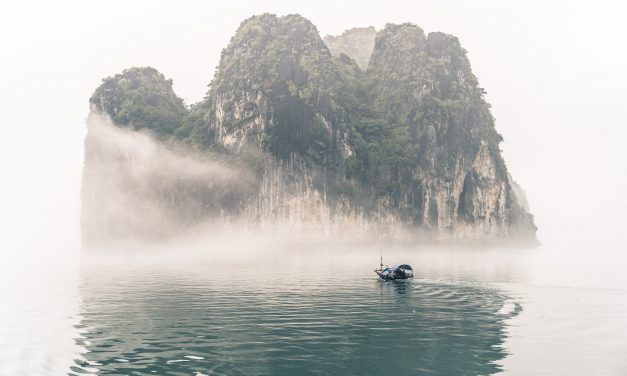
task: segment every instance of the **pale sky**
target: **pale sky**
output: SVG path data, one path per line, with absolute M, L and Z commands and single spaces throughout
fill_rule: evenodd
M 198 101 L 205 94 L 221 52 L 243 18 L 266 12 L 281 14 L 298 13 L 313 21 L 322 35 L 341 33 L 345 28 L 374 25 L 378 30 L 388 22 L 414 22 L 427 31 L 441 31 L 457 35 L 468 52 L 474 73 L 487 91 L 498 131 L 504 135 L 503 151 L 510 172 L 526 191 L 543 243 L 592 240 L 626 249 L 627 175 L 627 123 L 625 113 L 627 106 L 627 3 L 619 0 L 565 1 L 409 1 L 393 0 L 377 1 L 161 1 L 5 1 L 0 2 L 0 119 L 3 131 L 0 140 L 0 163 L 3 179 L 0 189 L 0 233 L 12 250 L 49 245 L 77 246 L 83 142 L 89 97 L 103 78 L 133 66 L 153 66 L 174 80 L 174 89 L 188 104 Z

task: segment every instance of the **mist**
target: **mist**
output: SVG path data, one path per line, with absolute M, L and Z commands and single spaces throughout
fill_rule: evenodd
M 0 4 L 0 27 L 6 43 L 0 54 L 0 77 L 7 89 L 2 91 L 0 165 L 4 178 L 0 186 L 2 247 L 3 257 L 24 266 L 34 259 L 45 265 L 65 265 L 76 261 L 81 249 L 80 221 L 81 187 L 89 96 L 103 78 L 130 66 L 155 66 L 174 81 L 174 90 L 189 104 L 199 101 L 206 93 L 205 83 L 212 77 L 222 49 L 243 18 L 266 11 L 303 14 L 318 26 L 321 35 L 337 35 L 349 27 L 374 25 L 378 30 L 388 22 L 414 22 L 428 31 L 440 30 L 457 35 L 467 50 L 474 71 L 487 94 L 498 129 L 506 141 L 501 145 L 509 171 L 523 188 L 538 228 L 538 236 L 546 255 L 557 262 L 592 261 L 606 265 L 623 263 L 627 246 L 624 214 L 627 210 L 627 159 L 624 153 L 627 137 L 622 110 L 627 104 L 622 88 L 627 86 L 627 55 L 620 47 L 627 36 L 623 20 L 627 5 L 616 1 L 550 3 L 535 1 L 514 5 L 493 1 L 479 3 L 426 1 L 419 3 L 395 1 L 365 6 L 354 2 L 309 4 L 277 1 L 259 3 L 251 1 L 171 4 L 166 2 L 110 2 L 97 6 L 66 1 L 61 3 L 8 1 Z M 215 172 L 224 172 L 221 164 Z
M 160 142 L 147 132 L 135 131 L 115 126 L 108 116 L 92 113 L 88 120 L 88 134 L 85 142 L 89 150 L 84 164 L 82 198 L 82 221 L 83 242 L 127 240 L 134 238 L 158 241 L 192 229 L 210 218 L 202 218 L 204 209 L 211 208 L 218 214 L 228 210 L 228 203 L 242 199 L 251 188 L 255 178 L 252 174 L 224 161 L 210 159 L 186 150 L 173 150 Z
M 194 244 L 246 238 L 261 239 L 273 239 L 277 242 L 290 241 L 336 241 L 381 239 L 385 240 L 420 239 L 421 233 L 403 228 L 399 220 L 382 209 L 367 216 L 341 200 L 334 202 L 327 198 L 324 182 L 318 183 L 320 172 L 298 160 L 276 161 L 260 150 L 253 150 L 254 166 L 217 153 L 201 153 L 177 141 L 162 142 L 147 130 L 136 130 L 116 126 L 107 115 L 92 112 L 87 119 L 86 152 L 82 178 L 81 211 L 81 226 L 83 249 L 125 247 L 163 249 L 164 242 L 179 249 L 192 249 Z M 254 240 L 246 244 L 256 244 Z
M 372 25 L 380 29 L 386 22 L 414 22 L 429 31 L 440 30 L 457 35 L 467 50 L 475 72 L 488 95 L 499 132 L 504 135 L 503 152 L 510 171 L 524 189 L 538 226 L 538 239 L 544 244 L 594 245 L 601 242 L 611 248 L 625 248 L 624 219 L 627 186 L 625 148 L 625 127 L 621 125 L 621 109 L 626 104 L 621 89 L 627 81 L 624 71 L 627 56 L 618 48 L 627 33 L 621 20 L 626 5 L 611 1 L 552 3 L 530 2 L 512 8 L 493 1 L 479 4 L 424 2 L 418 5 L 404 2 L 358 7 L 353 4 L 289 4 L 276 1 L 264 4 L 244 3 L 181 4 L 151 3 L 154 12 L 144 13 L 145 4 L 113 2 L 98 8 L 66 2 L 73 12 L 67 12 L 62 4 L 3 2 L 3 34 L 12 36 L 2 53 L 2 79 L 11 90 L 4 91 L 2 115 L 5 132 L 1 142 L 2 168 L 6 177 L 2 189 L 4 238 L 10 242 L 6 252 L 62 244 L 61 248 L 77 248 L 79 240 L 80 189 L 87 100 L 101 78 L 130 66 L 154 65 L 174 80 L 175 91 L 189 103 L 197 102 L 207 91 L 203 84 L 211 77 L 221 51 L 243 17 L 269 10 L 282 14 L 299 12 L 319 26 L 320 35 L 339 34 L 348 27 Z M 340 14 L 353 14 L 349 23 Z M 165 22 L 173 27 L 156 27 Z M 93 30 L 83 34 L 76 30 Z
M 546 317 L 549 307 L 577 312 L 582 301 L 597 302 L 599 288 L 621 289 L 625 287 L 627 187 L 627 126 L 623 109 L 627 107 L 627 53 L 623 47 L 627 38 L 627 3 L 612 0 L 508 3 L 500 1 L 435 1 L 338 2 L 250 1 L 172 2 L 160 1 L 60 2 L 8 0 L 0 3 L 0 33 L 3 37 L 0 62 L 2 136 L 0 140 L 0 239 L 2 316 L 0 331 L 1 371 L 17 375 L 27 360 L 32 375 L 44 369 L 51 374 L 62 374 L 75 359 L 83 357 L 86 348 L 73 340 L 85 334 L 78 329 L 83 302 L 79 286 L 86 273 L 80 274 L 84 265 L 107 265 L 187 262 L 195 257 L 223 266 L 243 262 L 272 264 L 287 255 L 303 271 L 321 262 L 340 261 L 370 271 L 382 254 L 386 259 L 402 259 L 424 266 L 434 281 L 443 278 L 511 283 L 515 287 L 527 282 L 532 288 L 513 294 L 514 298 L 536 297 L 514 324 L 513 334 L 528 322 Z M 237 166 L 161 146 L 150 135 L 113 128 L 107 119 L 89 115 L 88 99 L 103 78 L 131 66 L 154 66 L 174 81 L 174 90 L 189 105 L 204 97 L 222 50 L 243 18 L 265 12 L 302 14 L 318 26 L 321 35 L 340 35 L 346 28 L 372 26 L 380 29 L 388 22 L 413 22 L 428 31 L 441 31 L 459 36 L 482 87 L 505 142 L 500 145 L 509 171 L 524 190 L 530 211 L 534 214 L 541 246 L 534 250 L 493 249 L 483 252 L 424 246 L 419 243 L 312 242 L 307 244 L 280 232 L 237 231 L 241 222 L 227 227 L 205 219 L 171 240 L 121 244 L 118 248 L 137 252 L 86 256 L 82 251 L 81 222 L 111 232 L 115 228 L 81 216 L 84 146 L 87 131 L 99 132 L 120 157 L 141 160 L 145 181 L 159 177 L 175 183 L 179 178 L 193 184 L 243 188 L 259 187 L 258 178 Z M 173 216 L 167 207 L 147 200 L 135 189 L 116 192 L 128 206 L 95 207 L 133 224 L 176 232 L 195 217 L 189 211 Z M 556 361 L 549 341 L 539 335 L 515 337 L 510 345 L 517 352 L 504 363 L 554 366 Z M 557 337 L 564 343 L 600 343 L 593 330 L 576 331 L 590 326 L 587 316 L 571 323 L 574 335 Z M 533 292 L 547 286 L 585 287 L 587 296 L 565 294 L 559 299 Z M 615 355 L 614 370 L 621 368 L 620 353 L 609 342 L 592 353 Z M 599 305 L 614 321 L 623 311 L 612 304 Z M 563 349 L 566 359 L 583 359 L 572 346 Z M 623 333 L 609 325 L 597 332 L 609 336 Z M 113 175 L 118 182 L 133 181 L 139 176 Z M 95 194 L 112 182 L 106 182 L 85 194 Z M 538 328 L 555 330 L 557 320 Z M 623 297 L 614 295 L 607 300 L 614 304 Z M 355 219 L 366 233 L 369 226 Z M 539 348 L 548 356 L 538 360 Z

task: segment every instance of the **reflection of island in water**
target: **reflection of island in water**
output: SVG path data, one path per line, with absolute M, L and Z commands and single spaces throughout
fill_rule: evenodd
M 377 373 L 410 374 L 491 374 L 500 370 L 495 363 L 506 355 L 502 348 L 504 320 L 510 316 L 497 314 L 507 298 L 494 289 L 476 285 L 439 283 L 423 281 L 379 281 L 366 272 L 349 273 L 329 267 L 249 267 L 232 265 L 221 267 L 204 265 L 192 267 L 150 267 L 119 269 L 84 273 L 82 319 L 83 337 L 79 342 L 88 352 L 77 362 L 74 372 L 97 368 L 103 373 L 130 374 L 137 372 L 144 374 L 261 374 L 284 375 L 311 374 L 373 374 Z M 342 275 L 342 279 L 330 278 L 334 275 Z

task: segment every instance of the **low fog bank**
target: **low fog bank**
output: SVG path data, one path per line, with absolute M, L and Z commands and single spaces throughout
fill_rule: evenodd
M 314 263 L 315 258 L 335 260 L 351 268 L 374 268 L 382 252 L 385 262 L 407 261 L 416 267 L 455 271 L 460 278 L 474 274 L 501 275 L 497 280 L 532 281 L 537 284 L 617 287 L 625 286 L 627 185 L 626 128 L 620 122 L 624 119 L 626 72 L 624 2 L 612 1 L 560 3 L 522 2 L 514 9 L 503 1 L 473 2 L 398 2 L 380 7 L 345 2 L 295 4 L 291 2 L 250 2 L 245 6 L 231 2 L 150 3 L 142 1 L 93 6 L 90 2 L 8 2 L 0 3 L 0 28 L 4 34 L 0 74 L 3 84 L 1 117 L 0 164 L 4 177 L 0 189 L 1 287 L 0 338 L 12 340 L 0 343 L 2 373 L 64 374 L 80 352 L 76 343 L 80 309 L 77 262 L 96 265 L 108 264 L 187 263 L 212 274 L 218 264 L 274 262 L 290 256 L 300 266 Z M 418 23 L 428 31 L 447 30 L 459 36 L 469 51 L 473 67 L 488 93 L 500 131 L 506 140 L 503 146 L 508 166 L 525 189 L 543 247 L 532 250 L 449 250 L 447 246 L 429 250 L 418 241 L 401 248 L 382 240 L 378 248 L 367 242 L 343 245 L 338 242 L 281 242 L 283 235 L 247 236 L 240 232 L 225 235 L 222 231 L 187 241 L 122 244 L 113 253 L 81 254 L 79 214 L 86 100 L 104 76 L 130 66 L 158 65 L 174 81 L 176 90 L 189 104 L 200 100 L 207 88 L 198 84 L 199 77 L 206 77 L 219 60 L 220 48 L 198 48 L 198 34 L 209 38 L 204 46 L 224 46 L 243 18 L 268 11 L 309 14 L 322 33 L 339 34 L 348 26 L 373 25 L 383 27 L 385 21 Z M 563 318 L 556 311 L 549 327 L 562 327 Z M 585 321 L 570 332 L 579 334 L 591 321 Z M 596 308 L 593 301 L 577 298 L 579 303 Z M 547 338 L 541 325 L 534 339 Z M 548 365 L 556 363 L 551 351 L 546 352 Z M 525 342 L 526 349 L 540 348 Z M 345 11 L 327 12 L 337 6 Z M 347 24 L 347 13 L 355 17 Z M 564 343 L 577 344 L 569 338 Z
M 92 252 L 83 253 L 81 260 L 82 267 L 86 270 L 116 269 L 121 267 L 153 270 L 172 269 L 174 273 L 213 273 L 217 270 L 253 270 L 260 271 L 301 270 L 324 274 L 324 270 L 347 268 L 367 273 L 379 265 L 380 256 L 386 265 L 409 263 L 416 271 L 416 279 L 422 281 L 435 280 L 453 282 L 520 284 L 524 285 L 597 288 L 627 289 L 627 279 L 622 266 L 614 261 L 621 254 L 607 248 L 574 250 L 569 247 L 541 247 L 533 249 L 509 248 L 470 248 L 466 246 L 453 247 L 448 245 L 427 244 L 420 242 L 388 240 L 359 240 L 303 239 L 271 233 L 232 232 L 193 234 L 157 243 L 134 241 L 107 245 Z M 599 257 L 600 253 L 610 257 Z
M 447 231 L 421 226 L 403 224 L 400 213 L 385 199 L 370 202 L 370 195 L 363 195 L 368 202 L 364 205 L 355 199 L 337 193 L 337 175 L 321 167 L 313 166 L 297 156 L 288 161 L 276 160 L 265 152 L 253 150 L 248 154 L 235 157 L 210 151 L 201 152 L 172 139 L 159 139 L 148 131 L 116 126 L 108 116 L 93 111 L 87 120 L 88 130 L 85 140 L 85 159 L 83 168 L 81 230 L 84 249 L 118 248 L 126 243 L 141 242 L 156 245 L 160 242 L 184 242 L 192 238 L 212 238 L 232 233 L 237 237 L 265 237 L 290 241 L 387 241 L 411 244 L 447 244 L 454 247 L 487 247 L 491 246 L 528 247 L 537 245 L 525 237 L 515 238 L 504 233 L 498 233 L 483 223 L 460 225 Z
M 196 225 L 202 220 L 207 208 L 212 208 L 217 214 L 229 212 L 230 206 L 212 207 L 222 202 L 232 202 L 236 204 L 239 198 L 245 196 L 253 181 L 252 175 L 236 167 L 189 152 L 177 151 L 160 143 L 149 133 L 116 127 L 108 117 L 91 113 L 88 120 L 88 133 L 84 145 L 89 152 L 85 158 L 83 173 L 81 224 L 84 242 L 88 243 L 103 240 L 124 239 L 128 237 L 149 238 L 159 240 L 184 231 Z
M 409 231 L 402 227 L 394 216 L 382 208 L 369 213 L 359 212 L 342 199 L 334 200 L 317 186 L 326 187 L 324 177 L 301 161 L 275 162 L 265 155 L 256 156 L 253 164 L 232 160 L 228 156 L 196 152 L 173 141 L 162 142 L 146 131 L 136 131 L 114 125 L 109 116 L 93 113 L 88 118 L 88 131 L 85 141 L 85 158 L 82 182 L 82 203 L 81 226 L 84 249 L 116 248 L 134 242 L 144 242 L 158 247 L 160 242 L 187 242 L 191 239 L 202 239 L 226 236 L 318 241 L 322 240 L 391 239 L 428 240 L 426 236 L 416 230 Z
M 224 46 L 243 18 L 270 10 L 282 14 L 299 12 L 310 16 L 322 34 L 339 34 L 349 26 L 374 25 L 381 29 L 386 21 L 415 22 L 429 31 L 448 30 L 459 37 L 468 49 L 474 69 L 487 90 L 499 130 L 505 138 L 503 145 L 508 167 L 526 191 L 531 213 L 535 214 L 541 248 L 536 250 L 552 260 L 541 265 L 585 276 L 587 270 L 614 270 L 624 263 L 627 238 L 625 230 L 626 188 L 625 127 L 620 126 L 625 100 L 623 85 L 627 81 L 623 67 L 626 55 L 617 47 L 626 30 L 621 15 L 626 5 L 615 2 L 557 5 L 535 2 L 517 7 L 513 20 L 510 5 L 492 1 L 480 6 L 476 4 L 429 2 L 379 9 L 343 4 L 356 18 L 348 24 L 341 12 L 330 18 L 327 9 L 315 4 L 255 4 L 253 8 L 221 4 L 221 22 L 205 22 L 216 10 L 214 3 L 160 4 L 161 11 L 147 14 L 145 2 L 95 8 L 90 5 L 70 5 L 75 12 L 47 3 L 9 6 L 0 16 L 6 18 L 0 25 L 9 37 L 2 62 L 8 65 L 0 73 L 6 85 L 2 120 L 7 134 L 1 139 L 0 160 L 5 179 L 0 187 L 2 204 L 3 270 L 27 270 L 33 263 L 62 266 L 76 262 L 81 246 L 79 216 L 85 114 L 88 109 L 86 100 L 104 76 L 130 66 L 156 65 L 174 81 L 175 90 L 189 103 L 197 102 L 207 91 L 198 78 L 207 76 L 220 59 L 220 48 L 197 48 L 198 34 L 211 38 L 206 46 Z M 172 29 L 160 27 L 165 19 L 182 26 L 173 37 Z M 33 103 L 33 93 L 48 93 L 44 99 Z M 486 32 L 486 24 L 501 29 L 501 33 Z M 230 252 L 226 242 L 219 247 L 223 253 Z M 195 56 L 182 62 L 180 56 Z M 576 80 L 572 77 L 586 77 L 590 80 Z M 75 30 L 93 30 L 81 34 Z

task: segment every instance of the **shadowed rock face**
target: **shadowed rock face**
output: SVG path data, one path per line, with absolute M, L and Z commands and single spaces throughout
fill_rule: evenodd
M 91 98 L 92 112 L 108 114 L 117 126 L 152 133 L 158 145 L 177 155 L 194 150 L 205 162 L 218 160 L 247 178 L 246 188 L 231 189 L 224 179 L 212 183 L 211 178 L 168 177 L 168 183 L 149 178 L 159 193 L 150 200 L 167 200 L 168 219 L 181 223 L 175 232 L 210 219 L 235 216 L 258 225 L 272 223 L 333 229 L 337 233 L 350 232 L 348 224 L 358 224 L 361 233 L 388 226 L 410 229 L 437 241 L 535 241 L 535 225 L 516 194 L 499 149 L 501 139 L 465 53 L 456 37 L 438 32 L 427 35 L 413 24 L 389 25 L 377 33 L 373 28 L 353 29 L 339 36 L 322 39 L 312 23 L 297 14 L 282 17 L 266 14 L 245 19 L 223 53 L 206 99 L 188 109 L 172 91 L 172 83 L 152 68 L 134 68 L 104 80 Z M 90 203 L 96 180 L 112 172 L 102 154 L 102 133 L 90 128 L 86 139 L 83 216 L 93 223 L 119 223 Z M 119 196 L 102 193 L 97 197 L 115 206 Z M 158 171 L 160 166 L 143 161 L 144 172 Z M 146 183 L 124 180 L 128 188 Z M 141 234 L 150 234 L 150 226 L 143 226 Z M 83 226 L 84 235 L 95 226 Z

